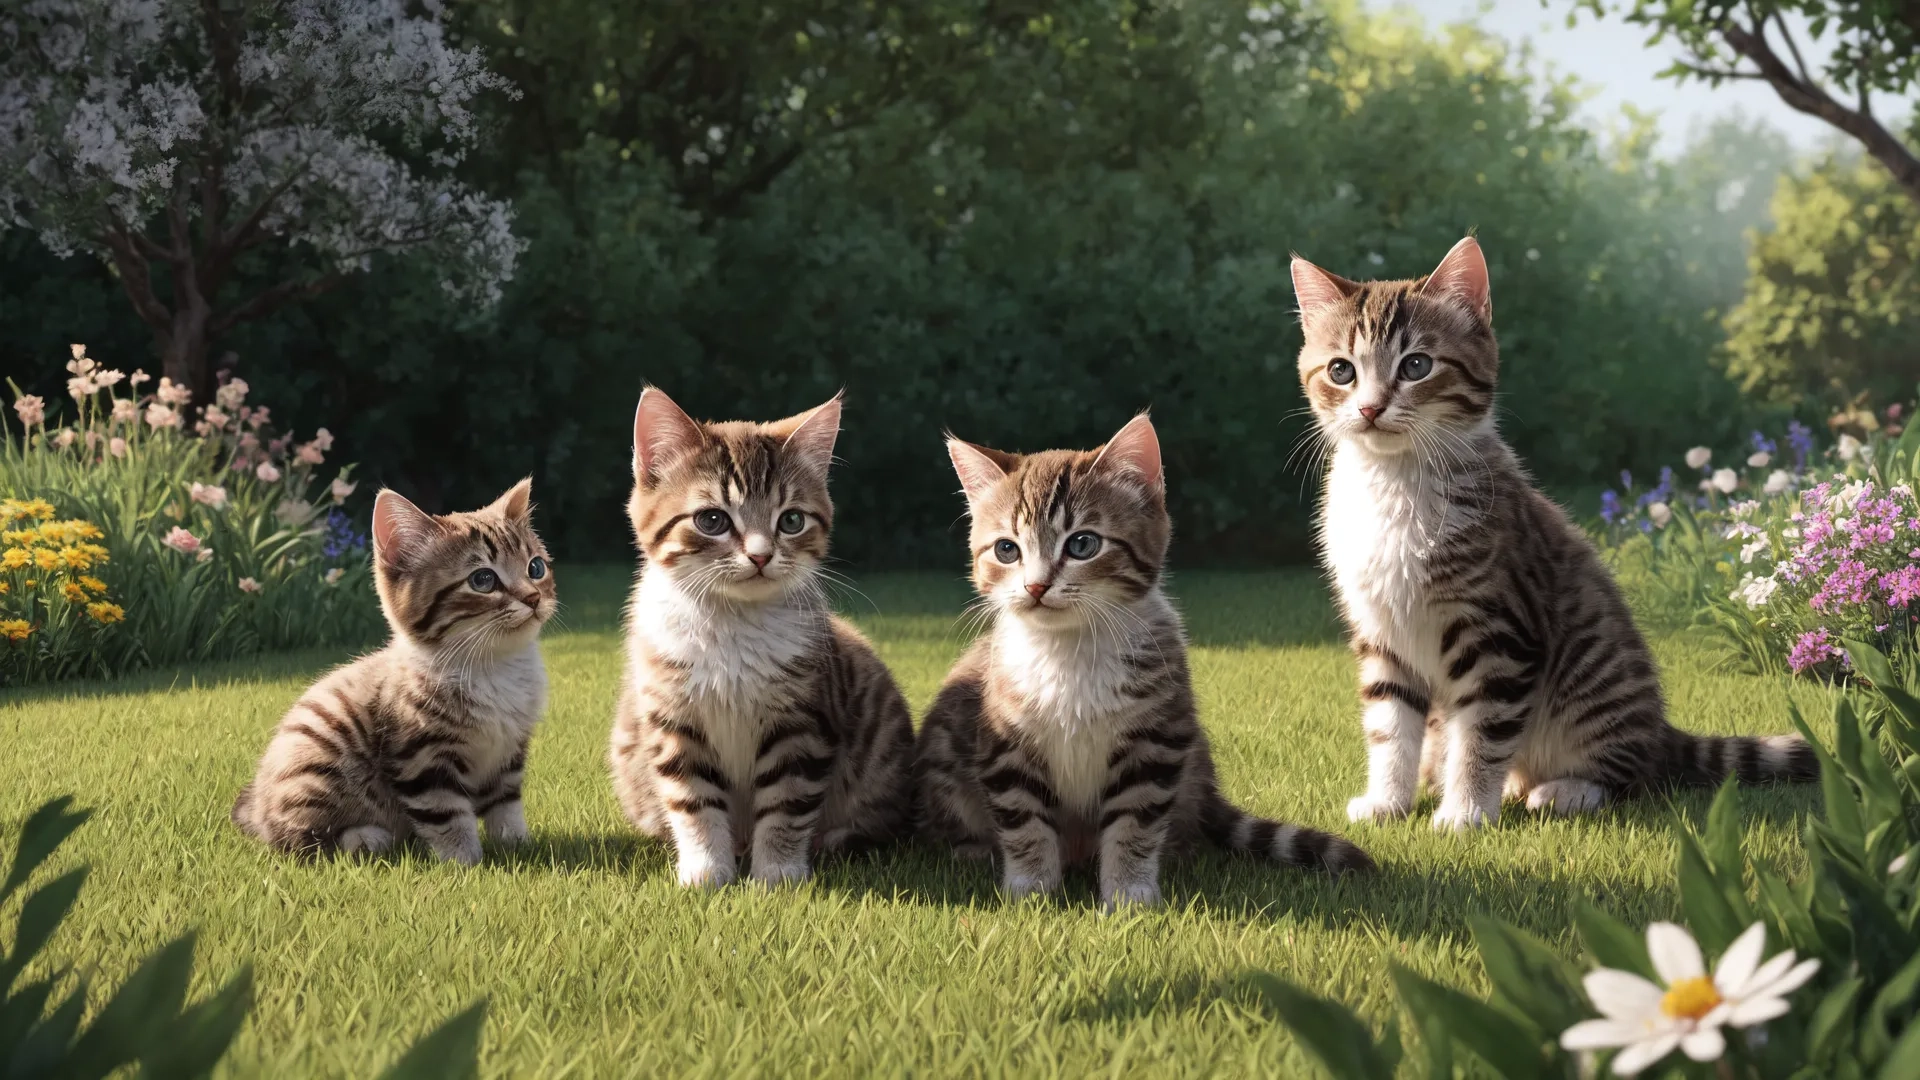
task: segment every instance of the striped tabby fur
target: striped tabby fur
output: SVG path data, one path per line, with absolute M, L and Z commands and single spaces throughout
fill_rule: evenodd
M 1184 853 L 1201 840 L 1289 864 L 1332 870 L 1369 868 L 1372 862 L 1358 847 L 1314 830 L 1251 817 L 1222 796 L 1193 700 L 1182 622 L 1160 586 L 1170 532 L 1157 436 L 1143 414 L 1097 451 L 1011 455 L 951 439 L 948 448 L 969 499 L 974 582 L 994 622 L 950 672 L 923 725 L 916 758 L 926 835 L 972 856 L 1002 855 L 1004 889 L 1013 896 L 1058 889 L 1065 865 L 1096 858 L 1103 905 L 1157 904 L 1161 858 Z
M 1557 506 L 1537 491 L 1494 427 L 1493 409 L 1498 363 L 1486 263 L 1471 237 L 1458 243 L 1431 276 L 1411 281 L 1355 283 L 1295 258 L 1293 273 L 1306 338 L 1298 366 L 1307 397 L 1331 452 L 1321 542 L 1358 654 L 1369 762 L 1368 791 L 1348 804 L 1353 821 L 1409 814 L 1422 776 L 1440 793 L 1435 828 L 1469 828 L 1497 820 L 1504 796 L 1564 814 L 1597 808 L 1618 794 L 1679 784 L 1715 784 L 1731 773 L 1748 783 L 1816 779 L 1817 759 L 1797 737 L 1701 738 L 1669 725 L 1653 658 L 1593 545 Z
M 643 393 L 635 418 L 635 485 L 628 510 L 644 560 L 627 614 L 627 668 L 613 726 L 610 760 L 616 794 L 629 821 L 644 833 L 673 841 L 681 884 L 717 886 L 735 879 L 738 857 L 750 856 L 750 876 L 768 885 L 808 877 L 814 850 L 843 851 L 891 840 L 905 833 L 912 804 L 907 788 L 912 748 L 911 713 L 888 671 L 858 632 L 829 612 L 821 583 L 832 515 L 826 482 L 841 413 L 840 399 L 778 423 L 696 423 L 656 388 Z
M 241 830 L 284 852 L 379 852 L 410 836 L 420 836 L 438 856 L 472 866 L 481 859 L 479 821 L 497 843 L 517 844 L 527 838 L 521 795 L 529 736 L 545 708 L 547 681 L 536 638 L 555 608 L 555 587 L 544 547 L 530 524 L 530 481 L 522 481 L 485 510 L 434 517 L 389 490 L 377 496 L 373 531 L 376 588 L 394 636 L 386 648 L 324 675 L 286 714 L 231 815 Z

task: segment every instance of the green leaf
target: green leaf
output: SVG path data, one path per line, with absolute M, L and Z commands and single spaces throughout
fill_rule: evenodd
M 1885 983 L 1869 1005 L 1859 1032 L 1860 1047 L 1869 1061 L 1890 1051 L 1898 1037 L 1899 1031 L 1911 1022 L 1910 1007 L 1920 986 L 1920 955 L 1916 955 Z
M 1496 919 L 1477 915 L 1468 920 L 1489 980 L 1493 984 L 1495 1002 L 1530 1021 L 1536 1028 L 1535 1041 L 1554 1036 L 1591 1013 L 1574 971 L 1558 954 L 1537 939 Z
M 71 1071 L 78 1077 L 99 1077 L 142 1058 L 172 1036 L 191 977 L 195 936 L 189 932 L 149 956 L 103 1007 L 76 1043 Z
M 24 823 L 16 848 L 9 874 L 0 887 L 0 903 L 9 896 L 83 823 L 92 815 L 89 809 L 69 813 L 67 809 L 72 803 L 72 796 L 62 796 L 42 804 Z
M 424 1037 L 382 1075 L 382 1080 L 465 1080 L 476 1075 L 479 1044 L 487 1008 L 487 999 L 483 997 Z
M 1761 901 L 1772 918 L 1770 928 L 1777 940 L 1805 955 L 1819 955 L 1822 951 L 1823 943 L 1806 904 L 1796 896 L 1783 880 L 1768 872 L 1756 872 L 1756 883 Z
M 213 996 L 189 1008 L 178 1020 L 171 1035 L 142 1057 L 142 1077 L 146 1080 L 193 1080 L 210 1074 L 227 1051 L 246 1019 L 253 1001 L 252 972 L 249 964 Z
M 19 1043 L 27 1030 L 39 1020 L 55 985 L 54 979 L 46 979 L 24 985 L 18 991 L 0 1000 L 0 1048 L 13 1047 Z
M 1705 834 L 1705 851 L 1716 874 L 1725 882 L 1730 877 L 1735 884 L 1741 880 L 1744 870 L 1744 862 L 1741 851 L 1742 831 L 1740 821 L 1740 802 L 1739 785 L 1736 777 L 1730 775 L 1718 791 L 1709 812 Z
M 1389 968 L 1402 1000 L 1419 1021 L 1424 1032 L 1437 1023 L 1506 1080 L 1531 1080 L 1551 1073 L 1540 1053 L 1540 1043 L 1511 1015 L 1452 988 L 1427 979 L 1394 962 Z
M 1843 846 L 1850 845 L 1856 850 L 1863 841 L 1864 829 L 1858 811 L 1856 796 L 1835 758 L 1814 735 L 1799 713 L 1797 706 L 1790 706 L 1790 717 L 1819 761 L 1821 782 L 1828 826 Z M 1835 715 L 1836 728 L 1851 726 L 1854 722 L 1852 711 L 1843 700 L 1836 705 Z
M 1807 1040 L 1809 1049 L 1816 1060 L 1826 1060 L 1836 1055 L 1853 1036 L 1852 1012 L 1864 984 L 1862 980 L 1854 978 L 1836 987 L 1827 994 L 1815 1009 L 1809 1021 Z
M 14 1051 L 12 1065 L 14 1076 L 44 1076 L 52 1073 L 56 1064 L 63 1064 L 62 1075 L 79 1079 L 85 1076 L 74 1067 L 68 1055 L 86 1007 L 87 987 L 83 982 L 39 1025 L 30 1029 Z
M 1892 1048 L 1878 1075 L 1880 1080 L 1909 1080 L 1920 1075 L 1920 1023 L 1909 1024 L 1905 1033 Z
M 36 890 L 23 904 L 17 921 L 12 951 L 0 964 L 0 994 L 4 994 L 18 975 L 39 952 L 70 911 L 88 875 L 88 867 L 82 866 Z
M 1832 881 L 1845 898 L 1847 915 L 1852 933 L 1853 956 L 1861 971 L 1873 982 L 1883 982 L 1892 978 L 1900 965 L 1920 951 L 1920 945 L 1888 904 L 1877 884 L 1862 878 L 1854 868 L 1837 862 L 1829 864 Z
M 1435 1016 L 1429 1019 L 1421 1028 L 1423 1046 L 1426 1052 L 1427 1076 L 1431 1078 L 1452 1078 L 1455 1072 L 1453 1040 L 1444 1022 Z
M 1651 979 L 1657 977 L 1643 935 L 1610 914 L 1587 901 L 1581 900 L 1575 908 L 1574 919 L 1580 936 L 1589 954 L 1601 966 L 1635 973 Z
M 1909 731 L 1920 731 L 1920 699 L 1908 693 L 1893 671 L 1887 657 L 1871 644 L 1851 639 L 1843 639 L 1843 644 L 1857 673 L 1866 678 L 1875 690 L 1901 718 Z
M 1679 886 L 1688 926 L 1704 951 L 1710 955 L 1722 953 L 1747 926 L 1730 903 L 1708 865 L 1706 856 L 1695 836 L 1683 830 L 1681 837 L 1680 864 L 1678 870 Z
M 1258 974 L 1252 977 L 1252 984 L 1265 1002 L 1291 1030 L 1297 1040 L 1338 1080 L 1391 1080 L 1393 1069 L 1375 1042 L 1370 1028 L 1345 1006 L 1312 993 L 1270 974 Z

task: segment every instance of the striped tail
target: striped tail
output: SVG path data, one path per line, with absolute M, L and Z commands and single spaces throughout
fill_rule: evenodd
M 1671 780 L 1680 785 L 1718 787 L 1729 775 L 1736 776 L 1742 785 L 1817 781 L 1819 777 L 1818 759 L 1812 748 L 1798 735 L 1764 736 L 1701 736 L 1676 731 L 1679 737 L 1672 758 Z
M 1209 841 L 1224 849 L 1269 859 L 1282 864 L 1326 871 L 1337 874 L 1352 871 L 1366 872 L 1376 869 L 1376 864 L 1360 847 L 1346 840 L 1321 831 L 1253 816 L 1228 802 L 1222 794 L 1212 792 L 1201 816 L 1201 830 Z
M 253 820 L 254 786 L 250 781 L 238 794 L 230 814 L 230 819 L 241 831 L 250 835 L 259 836 L 259 832 Z

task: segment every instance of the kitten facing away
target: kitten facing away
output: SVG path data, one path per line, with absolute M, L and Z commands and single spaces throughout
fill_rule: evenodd
M 1013 896 L 1058 889 L 1066 864 L 1095 860 L 1105 908 L 1158 903 L 1161 860 L 1186 853 L 1200 841 L 1289 864 L 1335 871 L 1372 868 L 1369 856 L 1348 842 L 1314 830 L 1253 817 L 1229 803 L 1220 792 L 1205 733 L 1198 722 L 1181 619 L 1160 588 L 1170 530 L 1159 445 L 1152 423 L 1141 414 L 1100 449 L 1015 455 L 949 439 L 949 451 L 966 493 L 971 519 L 972 578 L 993 621 L 949 673 L 924 722 L 918 745 L 916 770 L 926 836 L 969 857 L 1001 856 L 1004 891 Z
M 1369 772 L 1367 792 L 1348 803 L 1351 821 L 1408 815 L 1422 777 L 1439 793 L 1435 828 L 1470 828 L 1498 820 L 1504 797 L 1563 814 L 1595 809 L 1617 795 L 1672 785 L 1715 785 L 1731 773 L 1745 783 L 1814 780 L 1818 760 L 1798 737 L 1706 737 L 1670 726 L 1652 657 L 1597 549 L 1560 508 L 1537 491 L 1494 427 L 1493 406 L 1499 364 L 1487 267 L 1479 244 L 1470 237 L 1457 244 L 1431 275 L 1413 280 L 1360 283 L 1335 276 L 1296 256 L 1291 269 L 1305 337 L 1298 370 L 1320 433 L 1330 446 L 1320 546 L 1358 654 Z
M 496 843 L 517 844 L 527 839 L 521 793 L 529 736 L 546 707 L 547 681 L 537 636 L 556 608 L 554 578 L 545 548 L 531 526 L 530 481 L 524 480 L 486 508 L 469 513 L 430 516 L 390 489 L 377 495 L 372 532 L 376 589 L 393 635 L 388 646 L 325 675 L 286 713 L 258 766 L 256 777 L 239 795 L 231 815 L 237 827 L 279 851 L 304 853 L 377 852 L 417 835 L 440 857 L 471 866 L 481 860 L 480 821 Z
M 741 855 L 750 858 L 750 877 L 766 885 L 807 878 L 815 851 L 848 851 L 894 840 L 909 831 L 912 730 L 909 708 L 887 669 L 858 631 L 829 611 L 822 583 L 833 511 L 826 484 L 841 415 L 840 398 L 777 423 L 696 423 L 659 389 L 648 388 L 636 408 L 630 517 L 643 559 L 627 613 L 627 665 L 612 731 L 610 762 L 616 796 L 633 827 L 674 844 L 680 884 L 715 887 L 735 879 Z

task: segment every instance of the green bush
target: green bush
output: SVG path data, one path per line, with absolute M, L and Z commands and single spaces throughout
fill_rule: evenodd
M 339 506 L 354 490 L 350 466 L 324 484 L 318 474 L 332 440 L 324 429 L 304 445 L 274 434 L 267 408 L 248 404 L 249 387 L 238 379 L 222 386 L 219 400 L 195 412 L 180 389 L 164 381 L 150 394 L 139 389 L 147 377 L 101 367 L 75 345 L 69 365 L 73 412 L 63 424 L 40 397 L 17 392 L 10 417 L 0 417 L 0 520 L 0 683 L 112 675 L 151 665 L 246 655 L 265 650 L 368 641 L 382 625 L 370 586 L 365 541 Z

